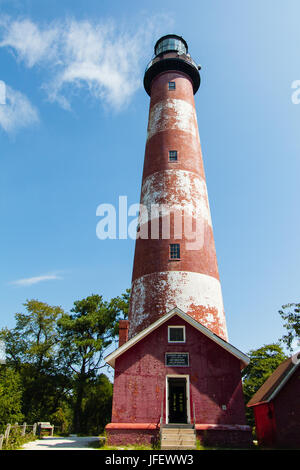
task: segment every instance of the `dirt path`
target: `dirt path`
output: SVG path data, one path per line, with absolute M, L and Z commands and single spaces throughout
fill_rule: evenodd
M 97 437 L 79 437 L 72 435 L 68 437 L 44 437 L 43 439 L 34 441 L 24 444 L 21 450 L 95 450 L 87 445 L 91 442 L 99 440 Z

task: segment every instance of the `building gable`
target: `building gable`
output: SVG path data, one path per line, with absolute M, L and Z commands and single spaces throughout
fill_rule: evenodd
M 174 318 L 177 317 L 198 331 L 235 357 L 239 360 L 242 368 L 246 366 L 249 362 L 249 358 L 243 353 L 229 343 L 224 340 L 199 323 L 176 307 L 151 325 L 139 333 L 109 355 L 104 360 L 113 367 L 115 367 L 115 360 L 135 345 L 146 338 L 150 334 L 165 323 L 170 321 Z
M 281 363 L 255 394 L 246 406 L 250 407 L 255 406 L 264 403 L 269 402 L 274 399 L 283 387 L 290 379 L 295 372 L 298 367 L 300 363 L 300 354 L 293 356 L 287 359 Z

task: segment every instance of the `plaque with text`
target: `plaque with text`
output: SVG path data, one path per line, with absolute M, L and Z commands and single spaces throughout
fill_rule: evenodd
M 165 358 L 165 365 L 171 367 L 185 367 L 189 366 L 189 354 L 187 353 L 166 353 Z

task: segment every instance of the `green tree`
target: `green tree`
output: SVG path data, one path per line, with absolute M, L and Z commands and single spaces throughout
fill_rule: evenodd
M 265 345 L 262 347 L 255 350 L 251 350 L 248 354 L 250 361 L 249 365 L 242 370 L 243 384 L 243 389 L 246 403 L 247 403 L 272 373 L 287 357 L 283 351 L 282 347 L 279 344 L 275 343 L 273 344 Z M 252 410 L 247 407 L 246 413 L 249 424 L 253 426 L 254 424 L 254 419 Z
M 9 423 L 21 422 L 23 418 L 23 415 L 21 411 L 22 401 L 22 386 L 20 377 L 18 373 L 12 368 L 6 365 L 2 364 L 0 367 L 0 433 L 4 432 L 5 425 Z
M 74 307 L 71 314 L 63 314 L 58 323 L 60 328 L 61 363 L 62 361 L 73 371 L 74 381 L 74 432 L 83 432 L 84 428 L 83 409 L 83 403 L 90 380 L 96 377 L 99 372 L 105 366 L 103 359 L 107 351 L 118 331 L 118 320 L 127 315 L 129 294 L 127 292 L 120 297 L 116 297 L 109 302 L 103 300 L 102 296 L 98 295 L 91 295 L 84 299 L 74 302 Z
M 25 302 L 26 313 L 19 313 L 15 314 L 16 322 L 16 327 L 10 330 L 5 328 L 0 331 L 0 339 L 5 342 L 7 364 L 19 373 L 24 391 L 22 410 L 27 422 L 32 422 L 49 419 L 49 415 L 57 409 L 70 387 L 70 378 L 67 370 L 58 362 L 58 339 L 57 322 L 64 312 L 60 307 L 52 306 L 34 299 Z
M 90 435 L 98 435 L 103 432 L 105 426 L 111 419 L 112 398 L 113 388 L 112 384 L 105 374 L 100 374 L 94 379 L 90 379 L 88 385 L 83 403 L 83 415 L 84 429 L 81 431 Z
M 279 313 L 284 322 L 285 322 L 283 326 L 286 328 L 287 332 L 281 339 L 282 342 L 285 343 L 290 351 L 292 350 L 292 344 L 296 339 L 300 347 L 300 303 L 291 303 L 286 305 L 283 305 L 281 310 L 279 310 Z
M 96 422 L 97 429 L 101 429 L 111 411 L 111 384 L 102 374 L 98 380 L 99 371 L 105 366 L 103 358 L 117 335 L 119 319 L 127 317 L 130 291 L 128 290 L 123 294 L 106 302 L 98 295 L 93 295 L 82 300 L 75 302 L 70 314 L 66 314 L 61 307 L 52 306 L 34 299 L 25 302 L 26 312 L 15 314 L 16 325 L 13 329 L 3 328 L 0 332 L 0 340 L 4 341 L 8 366 L 19 379 L 23 390 L 21 411 L 28 423 L 53 420 L 66 433 L 72 421 L 77 432 L 92 427 L 92 397 L 99 393 L 96 414 L 100 410 Z M 89 424 L 85 425 L 85 419 L 89 419 Z
M 15 313 L 16 324 L 15 328 L 11 330 L 5 328 L 0 331 L 0 339 L 4 340 L 6 348 L 6 356 L 9 363 L 17 368 L 23 363 L 35 365 L 36 371 L 47 370 L 54 362 L 58 337 L 56 325 L 58 320 L 64 312 L 61 307 L 52 306 L 34 299 L 27 301 L 24 305 L 27 311 L 26 313 Z
M 66 402 L 64 403 L 63 403 L 57 408 L 55 412 L 50 415 L 49 419 L 52 424 L 58 427 L 60 433 L 64 435 L 69 434 L 73 419 L 73 412 L 71 406 Z

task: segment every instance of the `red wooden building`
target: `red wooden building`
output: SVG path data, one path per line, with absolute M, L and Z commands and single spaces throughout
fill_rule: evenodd
M 105 360 L 115 368 L 112 422 L 106 427 L 109 442 L 113 444 L 152 441 L 163 427 L 180 425 L 194 428 L 198 435 L 210 443 L 224 443 L 244 446 L 251 442 L 250 428 L 246 425 L 240 369 L 248 363 L 248 358 L 228 342 L 227 330 L 201 149 L 194 98 L 200 84 L 199 68 L 190 56 L 186 40 L 176 35 L 167 35 L 158 40 L 155 46 L 155 56 L 147 66 L 144 79 L 145 90 L 151 98 L 140 201 L 141 205 L 135 251 L 128 321 L 120 323 L 120 347 Z
M 268 447 L 279 447 L 300 448 L 300 353 L 297 355 L 289 358 L 279 365 L 278 367 L 251 399 L 247 406 L 253 408 L 255 418 L 257 439 L 259 444 Z
M 115 370 L 112 422 L 106 427 L 111 444 L 118 444 L 150 442 L 158 436 L 161 425 L 186 423 L 195 426 L 198 437 L 206 444 L 222 444 L 246 446 L 250 443 L 250 428 L 246 424 L 240 371 L 248 362 L 248 358 L 240 351 L 180 310 L 175 308 L 125 343 L 127 321 L 122 322 L 119 348 L 105 359 Z

